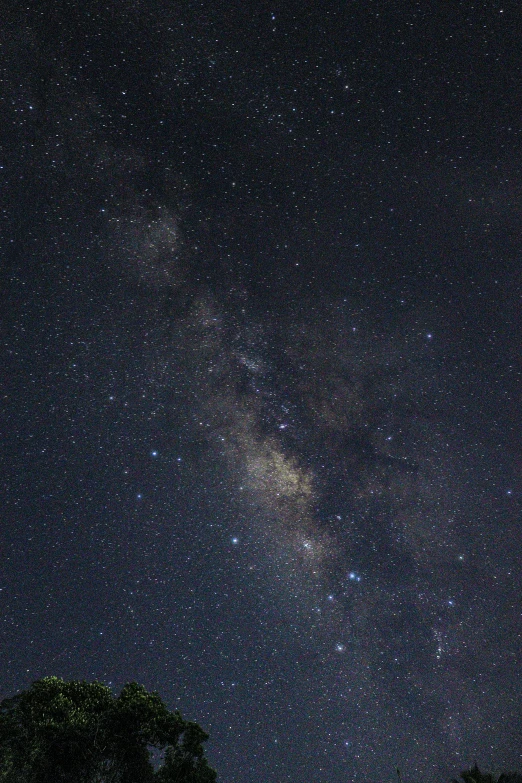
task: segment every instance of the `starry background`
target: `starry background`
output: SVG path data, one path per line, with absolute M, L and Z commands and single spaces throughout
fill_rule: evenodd
M 208 754 L 221 779 L 230 783 L 393 780 L 398 765 L 408 780 L 441 781 L 474 763 L 497 771 L 522 768 L 520 589 L 522 456 L 520 433 L 522 12 L 518 3 L 396 0 L 360 2 L 178 2 L 167 0 L 22 3 L 3 1 L 1 11 L 1 125 L 2 501 L 0 603 L 0 695 L 5 698 L 46 674 L 112 683 L 139 681 L 211 732 Z

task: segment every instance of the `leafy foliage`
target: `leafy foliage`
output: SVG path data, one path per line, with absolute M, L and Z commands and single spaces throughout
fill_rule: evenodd
M 476 763 L 472 769 L 462 772 L 460 776 L 464 783 L 496 783 L 494 777 L 491 773 L 486 773 L 488 774 L 481 773 Z M 451 783 L 459 783 L 458 779 L 453 779 Z
M 476 763 L 475 766 L 469 770 L 462 772 L 460 776 L 464 783 L 522 783 L 522 775 L 515 773 L 503 773 L 496 780 L 495 776 L 490 773 L 481 773 Z M 460 783 L 457 779 L 453 779 L 451 783 Z
M 184 721 L 178 712 L 170 712 L 157 694 L 147 692 L 145 688 L 135 683 L 126 684 L 117 698 L 109 688 L 101 683 L 80 681 L 66 682 L 54 676 L 34 682 L 29 690 L 0 703 L 0 783 L 214 783 L 216 776 L 204 757 L 203 742 L 209 737 L 196 723 Z M 165 761 L 156 771 L 151 760 L 151 749 L 165 752 Z

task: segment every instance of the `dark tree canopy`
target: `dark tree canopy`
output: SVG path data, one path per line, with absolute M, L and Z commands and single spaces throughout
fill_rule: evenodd
M 476 764 L 469 770 L 462 772 L 460 776 L 464 783 L 522 783 L 522 775 L 515 773 L 502 773 L 497 779 L 492 773 L 482 773 Z M 453 778 L 452 783 L 459 783 L 461 782 Z
M 214 783 L 217 775 L 209 766 L 204 756 L 203 743 L 209 737 L 196 723 L 184 721 L 179 713 L 169 711 L 156 693 L 150 693 L 142 686 L 132 682 L 124 686 L 119 696 L 114 696 L 109 687 L 97 682 L 74 681 L 66 682 L 56 677 L 48 677 L 35 682 L 26 692 L 0 702 L 0 782 L 8 783 Z M 164 753 L 163 763 L 156 770 L 151 760 L 154 749 Z

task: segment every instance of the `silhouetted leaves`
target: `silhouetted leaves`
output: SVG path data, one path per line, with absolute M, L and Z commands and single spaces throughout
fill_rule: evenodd
M 0 782 L 5 783 L 155 783 L 213 783 L 217 777 L 204 758 L 203 743 L 209 736 L 195 723 L 184 721 L 178 712 L 170 712 L 157 694 L 147 692 L 145 688 L 135 683 L 126 684 L 117 698 L 104 684 L 79 681 L 67 682 L 55 677 L 48 677 L 34 683 L 29 690 L 0 703 Z M 156 771 L 151 761 L 151 749 L 165 752 L 165 762 Z
M 522 783 L 522 775 L 515 773 L 502 773 L 497 779 L 492 773 L 482 773 L 476 764 L 469 770 L 462 772 L 460 776 L 464 783 Z M 453 779 L 451 783 L 461 783 L 457 779 Z

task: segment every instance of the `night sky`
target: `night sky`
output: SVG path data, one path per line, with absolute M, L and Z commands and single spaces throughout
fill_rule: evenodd
M 522 770 L 521 584 L 522 528 L 521 351 L 522 323 L 522 10 L 519 3 L 397 0 L 300 0 L 19 2 L 2 0 L 0 30 L 2 515 L 0 593 L 0 697 L 10 696 L 44 675 L 102 681 L 116 688 L 135 679 L 210 732 L 207 754 L 223 783 L 338 783 L 394 780 L 397 765 L 407 781 L 441 782 L 476 762 L 487 770 Z

